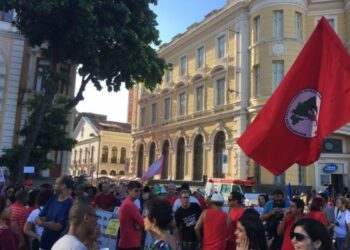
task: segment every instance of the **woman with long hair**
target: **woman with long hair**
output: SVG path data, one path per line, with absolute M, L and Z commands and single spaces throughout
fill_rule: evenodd
M 252 215 L 244 215 L 238 219 L 236 232 L 235 230 L 237 250 L 267 250 L 267 243 L 265 235 L 265 231 L 263 225 L 258 216 Z
M 6 221 L 10 219 L 12 211 L 11 204 L 10 200 L 8 199 L 4 196 L 0 196 L 0 249 L 5 250 L 17 250 L 19 246 L 19 237 L 7 226 Z
M 175 250 L 180 249 L 179 245 L 174 236 L 172 236 L 169 232 L 170 227 L 172 222 L 173 222 L 172 209 L 169 203 L 166 201 L 158 199 L 152 199 L 146 203 L 144 222 L 145 230 L 151 233 L 153 237 L 154 241 L 148 248 L 150 250 Z
M 298 221 L 294 224 L 291 230 L 290 236 L 294 249 L 301 250 L 331 250 L 332 246 L 331 239 L 325 226 L 320 222 L 316 220 L 310 218 L 306 218 Z

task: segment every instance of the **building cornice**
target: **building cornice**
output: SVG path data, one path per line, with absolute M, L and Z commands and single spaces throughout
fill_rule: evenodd
M 249 15 L 252 16 L 256 14 L 259 11 L 265 8 L 269 8 L 269 7 L 285 5 L 296 7 L 306 10 L 307 10 L 307 1 L 305 0 L 292 0 L 294 1 L 288 0 L 277 0 L 279 1 L 273 0 L 260 0 L 256 1 L 251 1 L 249 7 Z
M 180 47 L 191 39 L 201 37 L 201 40 L 206 40 L 200 34 L 206 34 L 205 30 L 207 30 L 219 23 L 224 19 L 236 14 L 237 15 L 241 14 L 241 12 L 246 6 L 245 1 L 240 1 L 242 2 L 237 2 L 233 4 L 228 4 L 221 9 L 217 10 L 217 12 L 212 14 L 196 25 L 194 23 L 193 28 L 189 28 L 183 33 L 176 36 L 169 43 L 164 45 L 159 49 L 158 54 L 165 55 L 171 53 L 175 50 L 176 51 Z M 233 23 L 228 22 L 228 26 L 232 26 Z

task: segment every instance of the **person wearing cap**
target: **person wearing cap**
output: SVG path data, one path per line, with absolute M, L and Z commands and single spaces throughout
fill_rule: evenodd
M 223 194 L 218 193 L 214 193 L 210 199 L 210 208 L 203 211 L 200 216 L 196 224 L 195 229 L 196 236 L 199 242 L 202 240 L 202 248 L 200 249 L 207 250 L 226 249 L 226 237 L 229 229 L 231 225 L 231 220 L 229 216 L 222 210 L 224 202 Z M 203 237 L 202 239 L 201 232 L 203 228 Z
M 171 205 L 172 206 L 173 206 L 175 202 L 178 197 L 176 194 L 176 185 L 173 183 L 169 183 L 167 187 L 168 195 L 167 193 L 166 199 Z
M 168 194 L 167 190 L 162 186 L 159 186 L 155 188 L 155 191 L 154 191 L 157 198 L 164 201 L 164 200 L 166 201 L 167 194 Z

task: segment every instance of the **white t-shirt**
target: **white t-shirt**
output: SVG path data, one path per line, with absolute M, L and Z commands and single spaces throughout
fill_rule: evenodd
M 41 209 L 38 208 L 32 211 L 27 219 L 27 222 L 29 222 L 35 225 L 35 233 L 40 236 L 41 236 L 44 229 L 44 228 L 37 225 L 35 221 L 36 217 L 40 214 L 40 212 L 43 207 L 39 208 Z
M 179 198 L 177 198 L 174 203 L 173 208 L 173 212 L 175 213 L 177 209 L 181 207 L 181 202 Z M 198 199 L 193 196 L 190 196 L 189 202 L 192 203 L 197 203 L 199 206 L 200 204 L 199 202 Z
M 72 235 L 68 235 L 68 234 L 61 238 L 55 243 L 51 249 L 52 250 L 88 250 L 84 244 L 80 241 L 79 242 L 78 238 Z

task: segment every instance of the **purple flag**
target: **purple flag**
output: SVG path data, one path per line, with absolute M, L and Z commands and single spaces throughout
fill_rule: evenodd
M 160 158 L 152 163 L 147 172 L 143 175 L 142 180 L 143 181 L 147 180 L 158 174 L 160 174 L 163 166 L 163 161 L 164 157 L 162 155 L 161 158 Z

